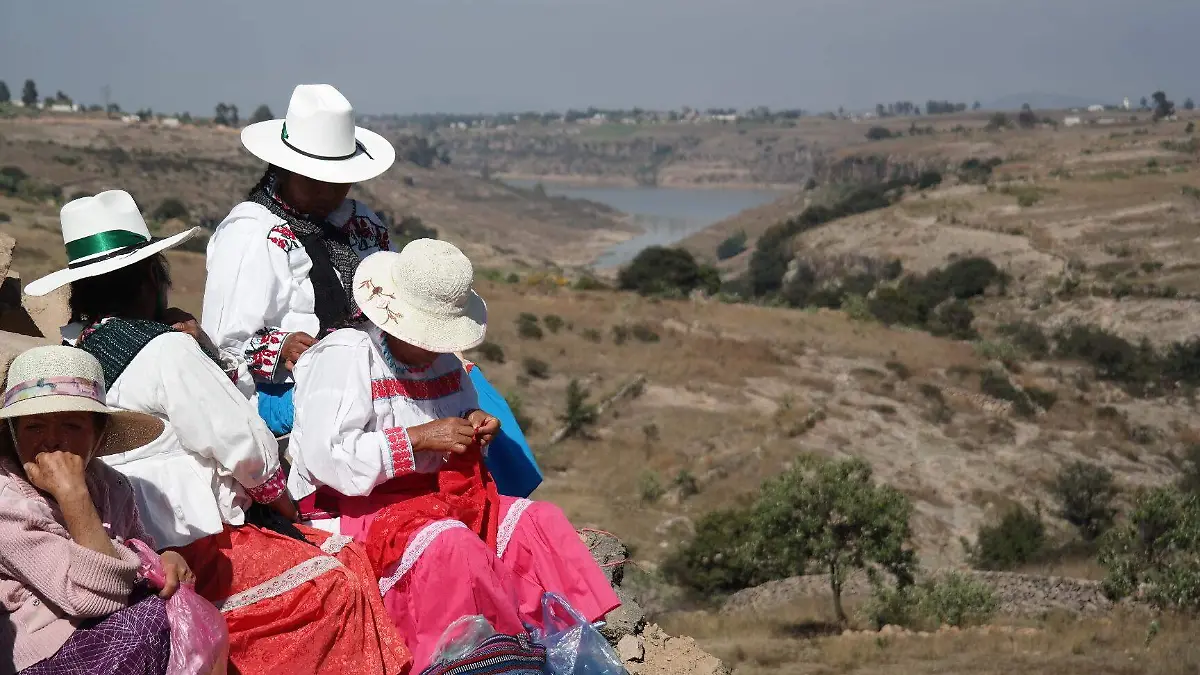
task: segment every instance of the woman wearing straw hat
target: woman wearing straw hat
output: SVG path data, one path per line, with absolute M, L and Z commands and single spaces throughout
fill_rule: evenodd
M 102 367 L 92 355 L 67 346 L 44 346 L 23 352 L 10 365 L 0 413 L 0 608 L 7 616 L 11 661 L 0 660 L 0 671 L 36 675 L 67 672 L 148 675 L 165 673 L 170 654 L 169 629 L 163 598 L 171 597 L 180 582 L 193 582 L 192 573 L 178 553 L 168 551 L 161 556 L 169 579 L 157 598 L 138 586 L 139 556 L 123 543 L 134 538 L 153 544 L 153 539 L 143 530 L 129 481 L 94 458 L 132 450 L 158 437 L 164 424 L 151 415 L 114 410 L 106 405 Z
M 384 137 L 355 125 L 353 107 L 335 87 L 323 85 L 298 85 L 293 92 L 285 118 L 251 124 L 240 133 L 244 147 L 269 166 L 245 201 L 237 205 L 216 229 L 208 245 L 208 269 L 201 323 L 222 351 L 247 359 L 258 390 L 256 400 L 261 414 L 278 436 L 290 430 L 291 369 L 297 359 L 323 332 L 343 323 L 357 311 L 349 287 L 359 260 L 375 251 L 390 250 L 388 229 L 364 203 L 346 198 L 352 185 L 378 176 L 393 164 L 396 151 Z
M 475 390 L 456 353 L 480 345 L 486 332 L 486 304 L 472 289 L 473 265 L 457 248 L 445 242 L 423 239 L 408 244 L 401 253 L 379 252 L 363 260 L 354 277 L 354 298 L 369 322 L 364 330 L 337 330 L 310 348 L 297 364 L 290 492 L 300 500 L 301 519 L 365 543 L 379 579 L 386 608 L 413 652 L 416 672 L 428 664 L 438 639 L 449 624 L 461 616 L 483 614 L 498 632 L 521 633 L 523 624 L 541 625 L 540 600 L 546 590 L 562 594 L 590 621 L 598 620 L 621 603 L 562 511 L 551 504 L 500 496 L 481 456 L 501 426 L 495 417 L 480 410 Z
M 370 565 L 348 539 L 293 525 L 295 509 L 287 494 L 276 440 L 212 354 L 206 354 L 196 339 L 158 321 L 170 284 L 161 250 L 183 239 L 154 244 L 132 198 L 119 190 L 68 202 L 60 216 L 69 256 L 87 240 L 89 249 L 109 247 L 30 285 L 35 293 L 70 282 L 73 323 L 63 329 L 64 339 L 99 360 L 109 385 L 106 398 L 109 406 L 151 414 L 167 423 L 162 436 L 145 446 L 104 460 L 132 480 L 144 523 L 159 545 L 175 548 L 200 573 L 196 591 L 221 607 L 230 629 L 230 660 L 241 673 L 306 672 L 398 673 L 408 656 L 384 615 Z

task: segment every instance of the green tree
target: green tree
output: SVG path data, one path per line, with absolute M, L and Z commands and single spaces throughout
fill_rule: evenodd
M 22 95 L 22 101 L 26 108 L 36 108 L 39 98 L 37 88 L 35 82 L 31 79 L 27 79 L 24 84 Z
M 9 103 L 11 100 L 11 93 L 5 81 L 0 80 L 0 103 Z
M 742 230 L 724 239 L 716 250 L 717 260 L 726 260 L 734 257 L 745 251 L 747 247 L 747 236 L 746 231 Z
M 1038 120 L 1029 103 L 1024 103 L 1018 117 L 1018 124 L 1023 128 L 1029 129 L 1035 127 Z
M 571 379 L 566 394 L 566 400 L 565 413 L 559 418 L 566 426 L 566 437 L 580 436 L 585 435 L 587 428 L 596 422 L 598 418 L 596 407 L 588 402 L 589 392 L 575 379 Z
M 967 540 L 962 542 L 973 567 L 985 570 L 1006 570 L 1031 561 L 1043 552 L 1046 541 L 1045 526 L 1041 519 L 1040 506 L 1032 512 L 1022 506 L 1018 505 L 1009 510 L 998 524 L 980 528 L 976 543 L 972 546 Z
M 619 287 L 624 290 L 634 290 L 643 295 L 666 294 L 676 293 L 685 295 L 698 288 L 713 294 L 720 288 L 720 278 L 715 269 L 700 265 L 689 251 L 683 249 L 652 246 L 640 252 L 629 265 L 621 270 L 618 276 Z
M 746 588 L 772 579 L 785 578 L 791 574 L 791 570 L 774 570 L 766 568 L 767 562 L 756 557 L 751 549 L 753 522 L 751 508 L 743 506 L 712 511 L 706 514 L 696 523 L 694 535 L 683 545 L 673 550 L 663 562 L 662 571 L 666 578 L 705 598 Z
M 1160 120 L 1175 114 L 1175 107 L 1173 102 L 1167 99 L 1166 93 L 1160 90 L 1155 92 L 1152 96 L 1154 103 L 1153 119 Z
M 223 102 L 217 104 L 215 108 L 213 121 L 215 125 L 229 126 L 229 107 Z
M 768 567 L 786 569 L 797 575 L 813 572 L 828 573 L 836 617 L 843 625 L 847 620 L 841 598 L 846 579 L 853 570 L 867 570 L 873 575 L 878 567 L 892 574 L 901 586 L 911 585 L 917 562 L 911 543 L 910 519 L 913 509 L 907 497 L 892 487 L 874 485 L 871 467 L 859 458 L 831 461 L 805 457 L 785 474 L 764 484 L 753 514 L 753 551 Z
M 981 103 L 979 101 L 975 101 L 972 106 L 972 111 L 977 111 L 981 109 L 982 107 Z
M 1200 498 L 1193 494 L 1185 494 L 1173 486 L 1140 492 L 1136 497 L 1125 522 L 1105 535 L 1099 560 L 1107 573 L 1104 582 L 1105 593 L 1114 600 L 1126 597 L 1141 590 L 1144 599 L 1161 607 L 1194 611 L 1200 608 L 1200 543 Z
M 262 104 L 256 108 L 249 121 L 250 124 L 267 121 L 274 119 L 272 112 L 266 104 Z
M 1081 461 L 1078 461 L 1061 468 L 1052 489 L 1060 507 L 1059 516 L 1076 527 L 1086 541 L 1094 541 L 1112 525 L 1116 510 L 1112 505 L 1117 493 L 1113 473 L 1104 467 Z
M 1182 105 L 1183 109 L 1190 111 L 1195 109 L 1195 102 L 1191 97 L 1187 97 L 1184 101 Z

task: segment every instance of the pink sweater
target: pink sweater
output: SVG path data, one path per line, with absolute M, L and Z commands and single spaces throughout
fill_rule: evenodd
M 4 643 L 13 640 L 12 663 L 0 655 L 0 675 L 22 670 L 55 654 L 75 630 L 72 621 L 105 616 L 125 607 L 138 576 L 138 555 L 123 545 L 116 546 L 120 559 L 98 553 L 72 542 L 57 504 L 28 483 L 12 458 L 0 457 L 0 610 L 7 612 L 9 627 L 0 626 L 0 632 L 15 632 L 15 637 L 4 636 Z M 121 545 L 128 538 L 139 538 L 154 547 L 154 543 L 142 528 L 129 481 L 99 461 L 93 461 L 86 470 L 88 487 L 100 517 L 114 542 Z

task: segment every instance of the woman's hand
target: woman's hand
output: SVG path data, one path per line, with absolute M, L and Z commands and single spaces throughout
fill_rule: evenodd
M 201 328 L 193 315 L 178 308 L 168 308 L 164 313 L 162 319 L 164 323 L 168 323 L 176 330 L 192 336 L 202 348 L 214 354 L 219 352 L 210 338 Z
M 50 494 L 59 502 L 68 501 L 74 497 L 85 497 L 91 502 L 85 479 L 86 459 L 74 453 L 62 451 L 40 452 L 33 460 L 23 464 L 27 478 L 34 486 Z
M 430 452 L 464 454 L 475 440 L 475 427 L 468 421 L 460 417 L 439 419 L 425 424 L 409 427 L 407 430 L 414 452 Z
M 302 354 L 310 348 L 315 343 L 315 339 L 306 333 L 302 332 L 296 332 L 288 335 L 281 348 L 279 358 L 283 360 L 285 367 L 290 371 L 294 369 L 296 363 Z
M 168 599 L 174 595 L 181 583 L 195 583 L 195 576 L 186 562 L 179 553 L 172 551 L 166 551 L 160 555 L 165 573 L 165 584 L 158 594 L 160 598 Z
M 500 428 L 500 421 L 495 417 L 481 410 L 475 410 L 467 415 L 467 421 L 473 425 L 475 437 L 483 446 L 489 445 Z

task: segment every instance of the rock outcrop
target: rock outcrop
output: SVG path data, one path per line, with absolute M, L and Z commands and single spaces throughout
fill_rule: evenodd
M 601 632 L 615 647 L 629 672 L 635 675 L 728 675 L 730 671 L 720 660 L 702 650 L 691 638 L 670 636 L 655 624 L 646 622 L 645 612 L 628 591 L 623 588 L 624 565 L 628 558 L 628 549 L 617 539 L 609 534 L 588 530 L 579 535 L 591 551 L 594 558 L 602 568 L 622 602 L 622 607 L 609 614 Z

